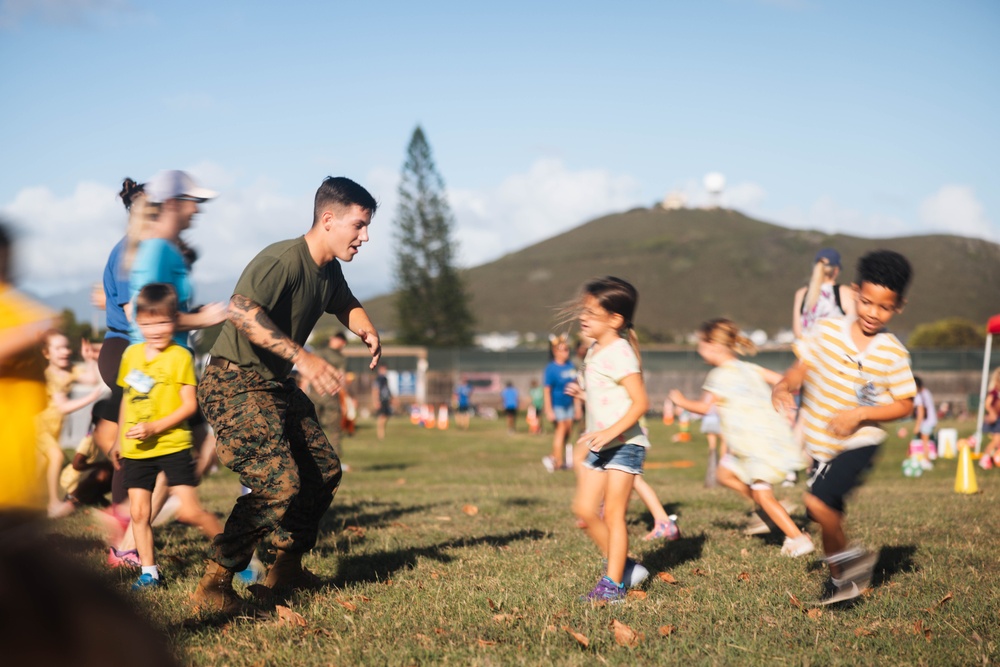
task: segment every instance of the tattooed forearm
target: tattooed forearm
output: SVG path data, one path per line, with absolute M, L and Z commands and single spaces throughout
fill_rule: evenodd
M 230 301 L 229 314 L 229 319 L 244 336 L 253 344 L 269 351 L 277 356 L 293 362 L 302 348 L 276 326 L 261 306 L 255 302 L 241 295 L 233 295 Z

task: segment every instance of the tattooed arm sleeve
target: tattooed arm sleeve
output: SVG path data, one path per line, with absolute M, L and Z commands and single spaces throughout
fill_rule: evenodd
M 302 349 L 299 345 L 277 327 L 260 305 L 248 298 L 235 293 L 231 298 L 228 310 L 228 318 L 235 326 L 250 342 L 259 347 L 265 349 L 286 360 L 293 362 Z

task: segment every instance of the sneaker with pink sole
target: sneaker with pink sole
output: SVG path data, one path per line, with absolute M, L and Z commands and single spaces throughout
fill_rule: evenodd
M 657 522 L 649 533 L 643 537 L 643 541 L 651 541 L 657 539 L 664 539 L 668 541 L 673 541 L 677 540 L 681 537 L 679 528 L 676 522 L 677 516 L 671 514 L 666 522 Z

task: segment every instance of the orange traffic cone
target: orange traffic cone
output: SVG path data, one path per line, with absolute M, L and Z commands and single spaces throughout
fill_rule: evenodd
M 958 464 L 955 485 L 955 492 L 965 494 L 975 494 L 979 492 L 978 486 L 974 470 L 969 442 L 964 439 L 958 441 L 959 453 Z
M 449 418 L 448 407 L 442 404 L 439 408 L 438 412 L 437 425 L 438 430 L 447 430 L 449 425 Z

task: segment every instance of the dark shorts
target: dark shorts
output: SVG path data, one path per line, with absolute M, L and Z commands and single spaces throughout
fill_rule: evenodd
M 145 459 L 122 459 L 126 489 L 137 488 L 152 491 L 154 487 L 156 477 L 161 470 L 166 474 L 168 486 L 197 486 L 197 480 L 195 474 L 195 465 L 190 448 L 182 451 L 162 456 Z
M 983 427 L 983 432 L 986 434 L 1000 434 L 1000 418 L 991 424 L 984 422 Z
M 392 415 L 392 409 L 390 401 L 381 401 L 379 407 L 377 411 L 377 416 L 383 416 L 388 417 Z
M 121 359 L 125 350 L 130 344 L 129 339 L 114 336 L 105 338 L 100 351 L 98 361 L 99 372 L 106 385 L 111 389 L 111 395 L 97 415 L 99 419 L 112 422 L 118 422 L 121 402 L 123 397 L 123 388 L 117 384 L 118 373 Z
M 845 498 L 852 490 L 861 484 L 867 471 L 872 468 L 878 448 L 877 444 L 845 451 L 827 463 L 817 462 L 812 476 L 807 483 L 810 493 L 830 508 L 841 513 L 845 512 Z
M 515 408 L 508 408 L 506 409 L 505 410 L 505 414 L 510 417 L 516 417 L 519 411 Z
M 470 412 L 470 406 L 466 405 L 467 406 L 458 406 L 457 409 L 457 413 L 461 414 L 465 414 Z

